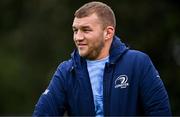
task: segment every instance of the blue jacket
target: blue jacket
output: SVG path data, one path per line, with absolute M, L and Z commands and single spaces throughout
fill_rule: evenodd
M 133 115 L 131 116 L 140 115 L 171 115 L 171 113 L 168 96 L 165 88 L 162 81 L 159 76 L 157 71 L 153 65 L 149 57 L 145 54 L 141 52 L 134 50 L 129 49 L 122 43 L 118 37 L 114 37 L 110 50 L 110 54 L 109 61 L 105 66 L 103 82 L 103 96 L 104 116 L 110 116 Z M 65 110 L 67 110 L 68 115 L 79 116 L 95 116 L 95 108 L 93 98 L 92 90 L 88 73 L 87 68 L 86 60 L 79 56 L 78 52 L 75 50 L 72 55 L 71 59 L 60 64 L 57 69 L 47 89 L 41 96 L 38 102 L 35 107 L 33 115 L 38 116 L 43 115 L 60 116 L 64 114 Z

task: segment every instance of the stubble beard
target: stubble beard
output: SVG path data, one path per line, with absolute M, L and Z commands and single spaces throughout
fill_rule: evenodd
M 101 52 L 104 46 L 104 42 L 102 41 L 100 41 L 98 45 L 94 48 L 93 47 L 93 51 L 90 53 L 89 53 L 85 56 L 83 57 L 86 59 L 93 60 L 97 59 Z

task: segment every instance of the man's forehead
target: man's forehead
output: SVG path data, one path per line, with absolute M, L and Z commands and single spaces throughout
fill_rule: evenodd
M 77 27 L 75 28 L 82 27 L 90 27 L 92 24 L 89 22 L 76 21 L 74 21 L 72 27 Z
M 92 15 L 85 17 L 79 18 L 75 17 L 73 22 L 73 26 L 91 26 L 91 25 L 99 23 L 99 19 L 96 15 L 92 14 Z

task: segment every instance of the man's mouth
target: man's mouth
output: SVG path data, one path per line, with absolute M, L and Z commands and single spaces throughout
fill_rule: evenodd
M 79 47 L 79 48 L 87 46 L 87 44 L 80 43 L 76 45 Z

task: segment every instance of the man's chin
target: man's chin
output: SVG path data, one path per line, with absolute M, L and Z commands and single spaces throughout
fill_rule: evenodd
M 86 57 L 88 55 L 86 53 L 79 51 L 78 52 L 81 57 Z
M 86 55 L 88 54 L 82 53 L 79 52 L 79 55 L 83 58 L 91 60 L 89 59 L 92 59 L 88 56 Z

